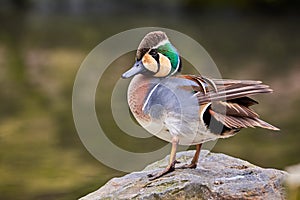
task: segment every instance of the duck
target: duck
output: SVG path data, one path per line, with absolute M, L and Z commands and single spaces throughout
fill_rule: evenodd
M 133 66 L 127 71 L 122 74 L 123 79 L 132 78 L 128 87 L 127 98 L 129 108 L 134 117 L 142 127 L 155 136 L 172 144 L 168 166 L 163 170 L 157 173 L 148 175 L 150 180 L 154 180 L 163 176 L 175 170 L 175 165 L 179 163 L 176 159 L 176 153 L 178 145 L 195 145 L 196 149 L 195 153 L 190 163 L 177 168 L 184 169 L 196 169 L 201 149 L 203 143 L 221 138 L 227 138 L 235 135 L 243 128 L 251 128 L 258 127 L 271 130 L 278 131 L 278 128 L 260 119 L 259 116 L 251 107 L 259 102 L 248 96 L 264 93 L 270 93 L 273 91 L 269 86 L 264 84 L 260 81 L 252 80 L 216 79 L 206 77 L 199 74 L 195 75 L 183 74 L 180 73 L 183 67 L 180 55 L 177 49 L 171 43 L 165 32 L 161 31 L 154 31 L 145 35 L 137 48 L 135 62 Z

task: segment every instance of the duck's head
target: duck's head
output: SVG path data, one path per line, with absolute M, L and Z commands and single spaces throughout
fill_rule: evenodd
M 129 78 L 135 75 L 139 74 L 143 74 L 147 76 L 160 77 L 165 77 L 173 75 L 181 70 L 181 61 L 178 52 L 174 46 L 170 42 L 168 38 L 164 32 L 160 31 L 155 31 L 147 34 L 143 39 L 139 45 L 136 54 L 136 61 L 132 68 L 130 69 L 122 75 L 122 78 Z

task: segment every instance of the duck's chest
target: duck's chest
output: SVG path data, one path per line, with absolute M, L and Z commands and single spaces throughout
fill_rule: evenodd
M 136 75 L 131 81 L 128 88 L 128 95 L 127 93 L 128 100 L 128 104 L 132 113 L 139 122 L 147 122 L 151 120 L 149 115 L 144 113 L 143 111 L 143 107 L 146 100 L 149 95 L 150 91 L 155 87 L 155 81 L 142 75 Z
M 155 78 L 149 78 L 142 75 L 138 75 L 133 78 L 128 89 L 128 103 L 131 111 L 137 120 L 144 128 L 150 123 L 159 123 L 164 126 L 170 123 L 174 126 L 182 126 L 183 123 L 188 122 L 192 122 L 199 123 L 199 107 L 197 98 L 193 95 L 192 88 L 189 81 L 174 77 L 161 79 Z
M 170 142 L 173 135 L 179 136 L 180 144 L 188 145 L 199 143 L 213 139 L 216 137 L 209 133 L 200 115 L 204 107 L 198 104 L 197 97 L 193 96 L 192 87 L 193 82 L 186 80 L 176 78 L 162 79 L 158 79 L 148 78 L 141 75 L 137 75 L 132 80 L 128 88 L 128 103 L 131 111 L 139 124 L 152 134 L 162 139 Z

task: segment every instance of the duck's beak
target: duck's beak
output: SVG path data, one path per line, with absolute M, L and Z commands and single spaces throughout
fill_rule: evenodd
M 123 74 L 122 73 L 122 78 L 129 78 L 135 75 L 146 71 L 146 70 L 141 60 L 140 61 L 136 61 L 136 62 L 131 69 L 130 69 Z

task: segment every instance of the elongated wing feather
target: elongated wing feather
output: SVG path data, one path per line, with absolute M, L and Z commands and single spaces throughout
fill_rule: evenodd
M 248 107 L 253 105 L 258 104 L 258 102 L 248 97 L 242 97 L 240 98 L 229 100 L 228 101 L 233 103 L 237 103 L 244 106 Z
M 248 107 L 237 103 L 227 102 L 218 101 L 212 103 L 211 108 L 215 111 L 219 112 L 218 113 L 232 116 L 243 117 L 247 117 L 254 118 L 259 117 L 257 113 L 252 110 L 252 109 Z
M 246 81 L 245 83 L 236 83 L 232 84 L 220 85 L 216 84 L 218 91 L 211 90 L 205 94 L 198 92 L 197 95 L 200 104 L 207 103 L 213 101 L 224 101 L 248 96 L 260 93 L 269 93 L 273 91 L 274 90 L 270 89 L 268 85 L 261 84 L 260 82 L 250 82 Z
M 261 93 L 269 93 L 273 91 L 269 86 L 264 84 L 260 81 L 245 80 L 241 80 L 223 79 L 225 80 L 217 79 L 211 79 L 200 76 L 188 75 L 183 75 L 182 78 L 188 79 L 193 81 L 197 83 L 198 87 L 194 87 L 195 91 L 195 96 L 197 96 L 200 105 L 211 103 L 211 106 L 208 107 L 208 111 L 210 115 L 223 124 L 228 128 L 232 130 L 238 130 L 242 128 L 251 127 L 259 127 L 274 130 L 279 130 L 279 129 L 258 118 L 260 116 L 250 108 L 248 107 L 259 103 L 254 100 L 248 97 L 248 96 Z
M 210 79 L 205 77 L 192 75 L 181 75 L 179 77 L 191 80 L 195 82 L 198 86 L 194 88 L 196 93 L 194 94 L 197 96 L 199 104 L 205 104 L 214 101 L 226 101 L 235 99 L 240 98 L 244 98 L 247 103 L 252 105 L 258 103 L 253 100 L 249 100 L 249 96 L 260 93 L 269 93 L 273 91 L 268 85 L 264 85 L 261 81 L 243 80 L 221 79 Z
M 273 130 L 279 130 L 278 128 L 258 118 L 237 117 L 235 116 L 223 115 L 212 110 L 210 110 L 210 114 L 217 120 L 222 123 L 227 127 L 229 128 L 236 129 L 251 127 L 259 127 L 268 129 Z

